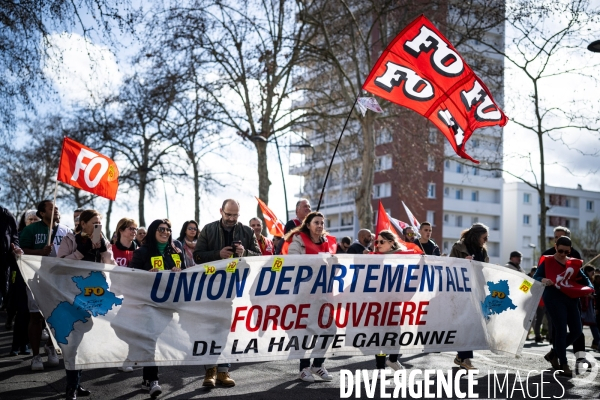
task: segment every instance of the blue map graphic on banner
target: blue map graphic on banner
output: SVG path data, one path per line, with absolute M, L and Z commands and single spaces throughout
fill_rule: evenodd
M 73 282 L 75 283 L 80 291 L 80 294 L 76 295 L 72 303 L 65 301 L 61 302 L 52 312 L 50 316 L 47 320 L 48 324 L 54 329 L 56 341 L 62 344 L 68 344 L 67 338 L 73 330 L 76 322 L 87 323 L 92 316 L 96 317 L 105 315 L 115 306 L 120 306 L 123 300 L 117 297 L 110 291 L 105 276 L 99 271 L 92 271 L 88 277 L 76 276 L 72 277 Z
M 488 320 L 490 319 L 491 315 L 501 313 L 508 310 L 513 310 L 517 308 L 509 297 L 510 293 L 508 282 L 507 280 L 501 280 L 497 283 L 491 282 L 486 282 L 490 293 L 481 304 L 484 317 Z

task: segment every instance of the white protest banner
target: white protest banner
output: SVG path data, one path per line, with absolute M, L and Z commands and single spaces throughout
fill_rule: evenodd
M 66 368 L 97 368 L 127 365 L 179 365 L 261 361 L 301 358 L 400 353 L 413 353 L 484 349 L 519 355 L 543 290 L 540 283 L 521 273 L 499 266 L 454 258 L 412 255 L 322 255 L 254 257 L 216 261 L 179 272 L 150 272 L 109 265 L 46 257 L 21 256 L 20 268 L 63 352 Z

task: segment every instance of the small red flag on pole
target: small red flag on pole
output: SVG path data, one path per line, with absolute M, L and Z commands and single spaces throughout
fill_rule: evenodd
M 57 179 L 57 180 L 86 191 L 115 201 L 118 188 L 118 181 L 119 171 L 114 161 L 108 157 L 89 148 L 67 137 L 64 138 Z
M 274 236 L 284 237 L 284 226 L 282 222 L 277 218 L 275 214 L 262 200 L 257 197 L 256 198 L 262 211 L 265 222 L 267 226 L 268 231 Z

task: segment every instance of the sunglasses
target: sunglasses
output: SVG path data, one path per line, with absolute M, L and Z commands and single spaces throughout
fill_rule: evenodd
M 387 240 L 375 240 L 375 243 L 381 245 L 385 244 L 385 243 L 390 241 Z
M 163 233 L 170 233 L 173 231 L 169 228 L 162 227 L 158 227 L 157 230 L 158 232 Z
M 187 230 L 194 231 L 196 231 L 199 230 L 195 227 L 188 227 Z
M 138 228 L 134 227 L 128 227 L 129 230 L 133 232 L 137 232 Z
M 557 250 L 558 255 L 559 254 L 563 254 L 567 255 L 570 254 L 570 250 L 566 250 L 561 249 Z

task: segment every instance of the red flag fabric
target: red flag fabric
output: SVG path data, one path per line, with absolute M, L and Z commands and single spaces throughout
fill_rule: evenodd
M 376 238 L 382 230 L 390 230 L 400 237 L 401 234 L 390 220 L 390 219 L 380 200 L 379 205 L 376 226 Z M 409 243 L 402 240 L 398 237 L 398 242 L 405 246 L 407 249 L 412 250 L 417 254 L 423 254 L 423 250 L 417 244 L 413 243 Z
M 425 16 L 421 15 L 408 25 L 387 47 L 371 71 L 364 84 L 363 89 L 390 101 L 411 109 L 427 118 L 441 130 L 459 156 L 479 163 L 465 152 L 465 145 L 475 129 L 496 125 L 505 126 L 508 119 L 496 103 L 487 87 L 475 74 L 452 45 Z
M 118 189 L 118 180 L 119 172 L 117 167 L 113 160 L 67 137 L 64 138 L 57 179 L 57 180 L 97 195 L 111 200 L 115 200 Z
M 265 222 L 268 230 L 273 236 L 277 236 L 282 237 L 284 236 L 284 226 L 282 222 L 277 218 L 275 214 L 262 200 L 257 197 L 256 198 L 262 211 Z

